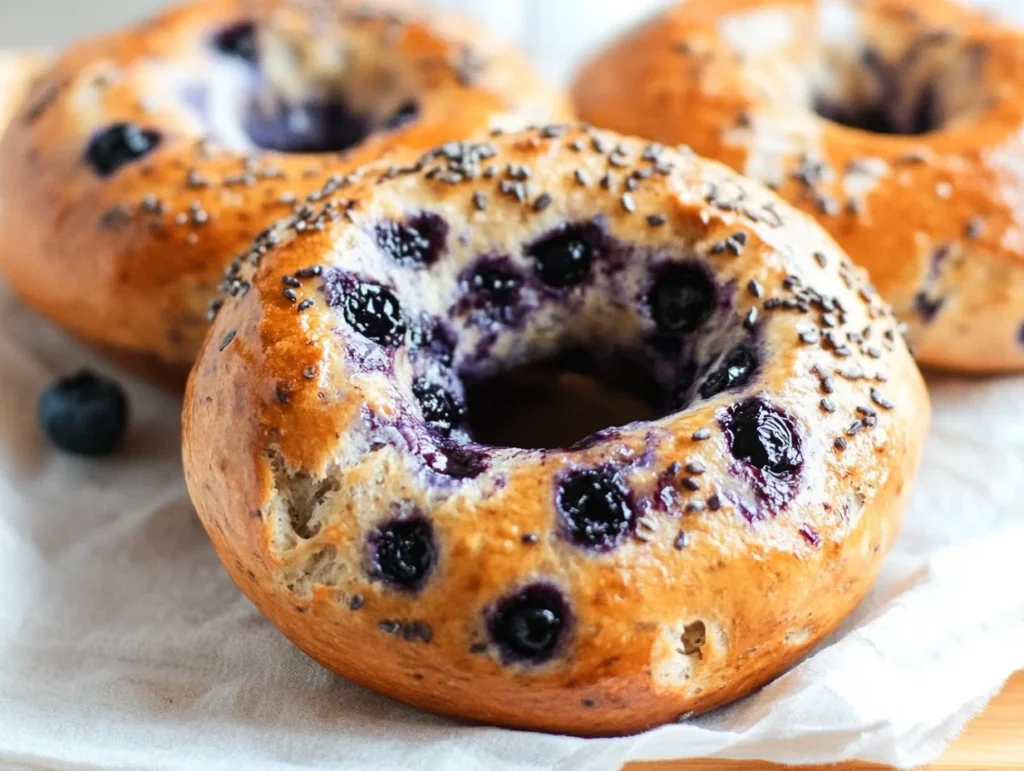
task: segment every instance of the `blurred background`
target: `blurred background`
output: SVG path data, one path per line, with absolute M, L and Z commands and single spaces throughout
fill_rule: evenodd
M 563 82 L 567 79 L 574 65 L 585 51 L 624 25 L 637 20 L 666 4 L 664 0 L 431 0 L 428 4 L 443 8 L 457 9 L 481 19 L 508 38 L 518 42 L 550 78 Z M 127 22 L 143 18 L 166 6 L 176 4 L 173 0 L 0 0 L 0 47 L 60 46 L 84 35 L 118 27 Z

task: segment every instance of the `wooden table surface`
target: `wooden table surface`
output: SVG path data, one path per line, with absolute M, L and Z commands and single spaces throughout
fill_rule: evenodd
M 1004 690 L 990 705 L 986 711 L 972 722 L 963 735 L 938 761 L 928 767 L 923 771 L 991 771 L 1024 770 L 1024 671 L 1011 679 Z M 717 771 L 776 771 L 782 767 L 771 764 L 752 762 L 702 760 L 665 763 L 636 763 L 628 765 L 623 771 Z M 881 767 L 861 762 L 853 762 L 834 766 L 804 766 L 801 771 L 879 771 Z

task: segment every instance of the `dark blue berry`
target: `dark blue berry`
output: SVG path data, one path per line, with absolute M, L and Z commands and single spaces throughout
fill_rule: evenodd
M 526 249 L 526 254 L 535 260 L 535 270 L 542 283 L 555 288 L 563 288 L 579 284 L 589 276 L 592 263 L 603 247 L 605 235 L 602 229 L 595 222 L 565 224 L 554 232 L 529 245 Z
M 118 123 L 110 126 L 93 136 L 87 148 L 85 159 L 100 177 L 109 177 L 122 166 L 132 162 L 152 152 L 161 142 L 161 134 L 157 131 L 141 128 L 133 123 Z
M 795 473 L 802 465 L 801 441 L 796 427 L 791 418 L 780 410 L 756 398 L 752 398 L 732 406 L 723 421 L 723 426 L 730 444 L 731 453 L 735 458 L 749 463 L 756 468 L 778 476 Z
M 436 549 L 431 522 L 419 516 L 393 521 L 379 529 L 370 536 L 369 545 L 371 564 L 371 573 L 378 578 L 403 589 L 414 590 L 422 586 L 436 561 Z
M 489 613 L 488 626 L 490 635 L 500 650 L 503 659 L 506 663 L 517 662 L 539 664 L 549 659 L 556 651 L 569 624 L 570 616 L 567 604 L 561 593 L 554 587 L 543 584 L 533 584 L 500 601 L 494 610 Z
M 701 398 L 708 399 L 727 390 L 739 387 L 747 384 L 759 365 L 759 358 L 756 349 L 748 343 L 741 343 L 732 349 L 725 357 L 717 369 L 708 376 L 700 388 Z
M 76 375 L 56 381 L 43 392 L 38 403 L 38 418 L 45 433 L 57 448 L 79 455 L 96 456 L 109 454 L 120 444 L 126 429 L 128 413 L 127 399 L 122 389 L 117 383 L 87 371 L 83 371 Z
M 379 248 L 396 264 L 408 267 L 427 267 L 436 262 L 445 249 L 448 232 L 448 225 L 440 216 L 426 211 L 407 219 L 404 223 L 389 220 L 381 222 L 377 225 L 375 233 Z
M 455 395 L 438 385 L 421 378 L 414 381 L 412 388 L 414 394 L 420 405 L 425 421 L 439 433 L 444 436 L 449 436 L 453 430 L 462 424 L 466 416 L 466 408 Z
M 217 51 L 225 55 L 237 58 L 254 64 L 258 58 L 258 50 L 255 23 L 248 21 L 242 21 L 224 29 L 215 36 L 213 44 Z
M 661 331 L 674 334 L 691 332 L 702 326 L 713 314 L 717 301 L 714 283 L 706 271 L 696 265 L 674 264 L 661 270 L 648 295 L 648 303 L 653 319 Z
M 607 551 L 615 547 L 635 526 L 635 516 L 630 500 L 629 492 L 623 485 L 615 472 L 610 469 L 588 469 L 570 472 L 559 482 L 556 494 L 556 505 L 569 538 L 573 543 L 600 551 Z
M 399 106 L 399 107 L 385 122 L 383 126 L 385 130 L 395 130 L 409 124 L 418 118 L 420 110 L 418 102 L 410 99 Z
M 402 344 L 406 330 L 406 324 L 398 298 L 388 289 L 378 284 L 360 281 L 343 294 L 341 302 L 345 319 L 354 329 L 365 337 L 385 347 L 394 348 Z
M 507 258 L 490 258 L 481 262 L 474 270 L 463 277 L 462 282 L 467 298 L 467 305 L 477 308 L 493 319 L 510 323 L 515 321 L 514 307 L 518 304 L 523 280 Z

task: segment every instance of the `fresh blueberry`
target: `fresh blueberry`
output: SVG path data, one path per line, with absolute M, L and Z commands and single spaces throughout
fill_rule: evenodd
M 387 220 L 379 223 L 375 229 L 376 240 L 380 249 L 396 264 L 408 267 L 427 267 L 435 263 L 446 248 L 448 225 L 440 216 L 426 211 L 401 222 Z
M 414 381 L 412 388 L 414 394 L 420 405 L 425 421 L 443 436 L 449 436 L 453 430 L 464 422 L 466 415 L 466 408 L 455 395 L 438 385 L 422 378 Z
M 255 24 L 250 21 L 242 21 L 224 29 L 215 36 L 213 44 L 217 51 L 225 55 L 237 58 L 250 63 L 255 63 L 258 58 L 258 50 Z
M 717 369 L 712 372 L 701 386 L 700 393 L 702 398 L 708 399 L 724 391 L 742 386 L 747 384 L 758 367 L 759 359 L 756 349 L 748 343 L 741 343 L 732 349 L 725 357 Z
M 141 128 L 133 123 L 115 123 L 93 136 L 87 148 L 85 157 L 87 162 L 100 177 L 109 177 L 121 167 L 138 159 L 153 151 L 161 142 L 161 134 L 157 131 Z
M 372 575 L 399 588 L 414 590 L 422 586 L 436 561 L 436 548 L 431 523 L 421 516 L 392 521 L 370 535 L 369 548 Z
M 692 332 L 702 326 L 713 314 L 717 302 L 715 285 L 705 270 L 693 264 L 673 264 L 661 270 L 648 295 L 648 303 L 652 316 L 660 331 L 671 334 Z
M 541 281 L 548 286 L 556 288 L 565 288 L 581 283 L 589 275 L 592 263 L 604 245 L 605 235 L 600 226 L 592 222 L 564 224 L 554 232 L 529 245 L 526 249 L 527 255 L 534 259 L 536 272 Z
M 127 399 L 122 389 L 117 383 L 87 371 L 82 371 L 76 375 L 58 380 L 43 392 L 38 403 L 38 418 L 45 433 L 57 447 L 71 453 L 88 456 L 108 455 L 120 444 L 126 429 L 128 413 Z
M 635 516 L 630 500 L 630 494 L 613 470 L 605 468 L 573 471 L 566 475 L 558 485 L 556 493 L 556 506 L 569 538 L 573 543 L 599 551 L 611 551 L 635 526 Z
M 566 601 L 560 591 L 547 584 L 532 584 L 501 600 L 489 614 L 488 627 L 491 636 L 501 652 L 502 658 L 506 663 L 520 662 L 534 664 L 544 663 L 555 653 L 569 624 L 570 614 Z
M 723 421 L 723 427 L 729 440 L 731 453 L 736 458 L 751 464 L 755 468 L 780 476 L 796 473 L 801 467 L 803 462 L 799 433 L 791 418 L 780 410 L 755 397 L 731 406 Z

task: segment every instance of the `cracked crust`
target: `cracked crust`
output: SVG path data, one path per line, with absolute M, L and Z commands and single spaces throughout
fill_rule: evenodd
M 1021 34 L 951 0 L 869 0 L 853 4 L 858 15 L 846 25 L 859 30 L 861 65 L 847 59 L 858 52 L 817 46 L 821 41 L 815 0 L 692 0 L 640 26 L 594 55 L 578 76 L 573 93 L 580 116 L 600 126 L 669 143 L 683 143 L 775 188 L 783 198 L 815 216 L 857 263 L 867 268 L 880 291 L 909 326 L 909 337 L 919 362 L 936 367 L 977 372 L 1024 371 L 1024 225 L 1021 221 L 1021 129 L 1024 123 L 1024 39 Z M 821 118 L 813 111 L 814 77 L 830 61 L 835 76 L 824 92 L 856 97 L 876 86 L 866 76 L 866 50 L 874 62 L 893 62 L 903 81 L 921 97 L 892 97 L 894 121 L 907 127 L 916 119 L 908 112 L 939 88 L 945 119 L 939 129 L 918 135 L 869 133 Z
M 564 98 L 541 81 L 519 53 L 467 21 L 447 14 L 428 14 L 413 2 L 335 2 L 325 17 L 298 4 L 271 0 L 217 0 L 186 5 L 136 28 L 71 46 L 35 87 L 0 147 L 0 229 L 13 235 L 0 248 L 0 269 L 14 291 L 29 305 L 85 341 L 162 377 L 183 380 L 207 328 L 206 308 L 227 263 L 263 229 L 332 177 L 386 153 L 418 152 L 448 139 L 484 134 L 494 126 L 567 116 Z M 383 105 L 387 87 L 420 98 L 420 119 L 392 131 L 374 134 L 347 152 L 297 154 L 236 148 L 225 138 L 209 137 L 217 118 L 204 118 L 199 103 L 214 114 L 223 95 L 217 89 L 230 64 L 212 54 L 211 41 L 218 32 L 242 20 L 256 20 L 261 32 L 261 68 L 279 93 L 301 101 L 304 87 L 322 96 L 343 87 L 355 108 Z M 163 140 L 154 151 L 103 179 L 83 162 L 89 139 L 106 126 L 127 121 L 161 132 Z M 352 80 L 335 84 L 339 72 Z
M 238 586 L 307 654 L 347 679 L 422 708 L 490 724 L 594 736 L 631 733 L 731 702 L 777 676 L 833 630 L 866 593 L 899 529 L 928 421 L 928 396 L 891 312 L 829 237 L 808 218 L 719 164 L 608 133 L 555 126 L 482 143 L 445 145 L 403 170 L 374 167 L 273 229 L 228 273 L 227 298 L 190 379 L 184 410 L 184 463 L 190 495 L 223 563 Z M 706 266 L 719 290 L 719 316 L 695 337 L 695 350 L 706 351 L 749 332 L 764 356 L 754 379 L 661 418 L 629 424 L 560 451 L 483 447 L 462 436 L 457 466 L 437 462 L 449 442 L 427 429 L 409 387 L 421 355 L 411 332 L 388 349 L 356 331 L 345 314 L 354 275 L 389 286 L 412 330 L 415 318 L 440 317 L 454 332 L 453 369 L 468 380 L 544 355 L 572 340 L 642 348 L 652 329 L 651 311 L 635 296 L 653 270 L 679 264 Z M 587 469 L 610 469 L 634 514 L 629 534 L 601 552 L 579 547 L 566 529 L 563 486 L 568 474 Z M 561 595 L 566 605 L 558 645 L 533 664 L 511 655 L 494 633 L 496 616 L 523 587 Z M 540 281 L 529 250 L 565 222 L 600 222 L 606 245 L 587 280 L 555 293 Z M 769 405 L 793 428 L 800 464 L 792 475 L 770 479 L 742 460 L 732 415 L 752 401 Z M 382 581 L 371 551 L 387 521 L 427 521 L 434 555 L 415 590 Z M 466 272 L 497 253 L 522 272 L 524 315 L 498 321 L 466 309 Z M 448 226 L 445 250 L 429 267 L 396 264 L 379 247 L 378 226 L 424 211 L 439 215 Z M 480 455 L 482 468 L 466 469 L 466 458 Z

